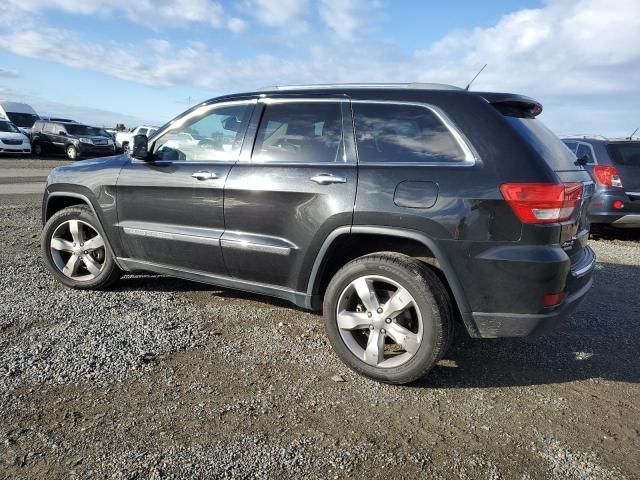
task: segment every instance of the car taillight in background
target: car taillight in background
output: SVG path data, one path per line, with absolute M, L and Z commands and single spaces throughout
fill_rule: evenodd
M 618 170 L 611 166 L 600 165 L 596 165 L 593 169 L 593 174 L 595 178 L 598 183 L 604 186 L 611 187 L 617 187 L 621 188 L 623 187 Z
M 524 224 L 542 224 L 560 222 L 570 218 L 582 197 L 583 187 L 582 183 L 571 182 L 555 184 L 551 183 L 509 183 L 501 185 L 500 190 L 503 196 L 516 215 Z

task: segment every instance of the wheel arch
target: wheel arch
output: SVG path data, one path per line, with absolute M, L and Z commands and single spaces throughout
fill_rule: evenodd
M 108 246 L 113 255 L 114 260 L 117 266 L 122 269 L 122 267 L 117 260 L 117 256 L 104 227 L 101 217 L 98 213 L 93 204 L 88 196 L 78 192 L 60 191 L 46 192 L 46 198 L 43 204 L 42 219 L 43 226 L 53 215 L 65 208 L 73 206 L 82 205 L 88 206 L 100 227 L 102 231 L 104 240 Z
M 442 276 L 451 292 L 455 304 L 470 335 L 477 336 L 477 331 L 466 296 L 456 273 L 443 251 L 435 240 L 421 232 L 393 227 L 369 226 L 355 226 L 349 227 L 341 227 L 335 230 L 327 237 L 320 250 L 313 265 L 309 278 L 307 292 L 308 308 L 316 309 L 321 301 L 322 292 L 334 272 L 350 260 L 359 256 L 376 251 L 395 251 L 413 256 L 435 267 L 441 272 Z M 352 241 L 369 236 L 397 242 L 393 248 L 377 248 L 360 250 L 339 256 L 337 262 L 332 263 L 335 254 L 346 241 Z M 413 253 L 422 252 L 419 256 Z

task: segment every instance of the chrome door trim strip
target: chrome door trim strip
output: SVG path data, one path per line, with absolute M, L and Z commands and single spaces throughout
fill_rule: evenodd
M 214 238 L 184 234 L 151 230 L 147 230 L 138 228 L 123 227 L 123 232 L 128 235 L 171 240 L 218 246 L 220 245 L 220 241 L 218 238 Z

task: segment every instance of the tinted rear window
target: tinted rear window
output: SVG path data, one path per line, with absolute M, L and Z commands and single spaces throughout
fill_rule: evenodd
M 629 166 L 640 167 L 640 142 L 626 142 L 624 143 L 611 143 L 607 145 L 607 147 L 609 154 L 616 164 Z
M 528 142 L 549 165 L 554 171 L 571 170 L 581 170 L 582 167 L 575 165 L 576 158 L 563 142 L 539 120 L 532 118 L 522 118 L 510 116 L 505 116 L 505 120 L 513 127 L 524 140 Z
M 353 108 L 359 161 L 364 163 L 425 162 L 440 161 L 447 162 L 464 161 L 464 153 L 455 138 L 434 112 L 427 108 L 419 106 L 396 104 L 362 103 L 354 103 Z

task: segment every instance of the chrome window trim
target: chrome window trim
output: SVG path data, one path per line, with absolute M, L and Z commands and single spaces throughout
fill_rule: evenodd
M 402 105 L 424 108 L 434 113 L 451 134 L 454 138 L 463 152 L 464 156 L 463 160 L 453 162 L 441 161 L 407 162 L 361 162 L 358 157 L 358 165 L 377 166 L 427 166 L 450 167 L 469 167 L 475 165 L 478 157 L 473 151 L 461 133 L 450 118 L 446 114 L 443 110 L 434 105 L 422 102 L 399 101 L 389 100 L 352 100 L 352 103 L 363 104 L 379 104 Z M 357 131 L 356 133 L 356 148 L 357 146 Z M 355 114 L 354 116 L 354 130 L 355 128 Z
M 263 103 L 266 105 L 272 104 L 291 103 L 326 103 L 347 102 L 351 101 L 346 97 L 320 97 L 316 98 L 310 97 L 274 97 L 262 96 L 258 100 L 259 103 Z

